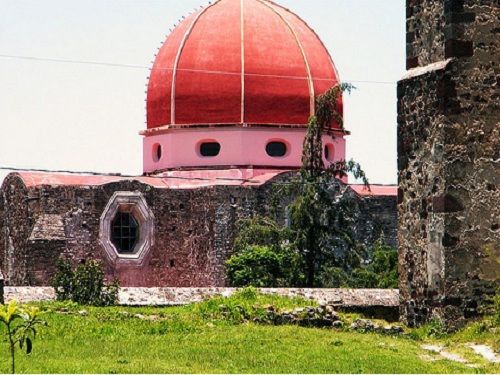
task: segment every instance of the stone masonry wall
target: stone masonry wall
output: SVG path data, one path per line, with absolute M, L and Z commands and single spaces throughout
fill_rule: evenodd
M 407 70 L 419 66 L 425 66 L 433 62 L 444 60 L 444 38 L 445 16 L 444 11 L 445 5 L 443 1 L 439 0 L 407 0 L 407 31 L 406 35 L 407 51 Z
M 26 273 L 27 265 L 26 253 L 18 249 L 25 249 L 28 245 L 28 240 L 30 233 L 30 227 L 34 224 L 33 215 L 29 207 L 33 201 L 31 196 L 20 178 L 14 176 L 5 180 L 3 184 L 3 188 L 0 192 L 0 269 L 4 276 L 5 280 L 11 280 L 15 283 L 23 279 Z
M 71 260 L 75 265 L 88 259 L 96 259 L 102 262 L 109 279 L 118 278 L 122 286 L 147 287 L 156 286 L 185 287 L 222 286 L 226 285 L 224 263 L 232 253 L 236 220 L 252 215 L 268 213 L 271 209 L 270 200 L 273 182 L 289 178 L 288 174 L 283 174 L 267 184 L 257 187 L 219 186 L 185 190 L 177 189 L 159 189 L 134 181 L 122 181 L 99 186 L 49 186 L 45 185 L 27 188 L 16 174 L 10 174 L 5 181 L 2 190 L 0 253 L 7 285 L 16 286 L 30 285 L 37 286 L 49 285 L 54 274 L 57 260 L 61 256 Z M 132 261 L 120 262 L 109 258 L 99 238 L 101 216 L 115 192 L 141 192 L 154 218 L 154 243 L 141 262 Z M 389 207 L 395 206 L 395 198 L 384 198 L 376 205 L 377 198 L 373 197 L 370 204 L 365 205 L 360 201 L 362 221 L 360 225 L 378 230 L 360 235 L 362 241 L 370 241 L 383 232 L 390 243 L 395 243 L 396 212 Z M 287 218 L 283 211 L 282 220 Z M 283 210 L 286 202 L 281 205 Z
M 435 36 L 434 41 L 428 45 L 421 44 L 420 56 L 433 56 L 419 60 L 418 67 L 411 69 L 398 86 L 398 161 L 400 188 L 399 203 L 400 283 L 401 315 L 407 324 L 418 325 L 436 316 L 453 326 L 457 326 L 480 312 L 480 306 L 493 294 L 500 278 L 500 239 L 498 219 L 500 215 L 499 169 L 500 143 L 498 78 L 500 14 L 497 2 L 487 0 L 437 1 L 421 15 L 411 11 L 421 2 L 408 0 L 409 17 L 408 28 L 417 27 L 421 34 L 441 32 L 442 37 Z M 432 19 L 441 17 L 441 6 L 444 13 L 444 27 L 440 32 Z M 408 48 L 408 58 L 414 57 L 416 49 Z

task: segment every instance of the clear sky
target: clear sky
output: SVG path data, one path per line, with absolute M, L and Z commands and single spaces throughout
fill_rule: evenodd
M 156 51 L 173 25 L 195 8 L 208 2 L 202 0 L 0 0 L 0 55 L 12 55 L 81 61 L 91 61 L 135 65 L 139 68 L 62 63 L 0 57 L 0 166 L 79 171 L 142 173 L 142 139 L 137 133 L 145 127 L 145 87 L 148 70 L 139 66 L 150 67 Z M 396 81 L 404 74 L 405 22 L 405 8 L 403 0 L 276 0 L 303 18 L 319 35 L 331 53 L 343 81 L 352 81 L 357 88 L 345 101 L 345 127 L 353 133 L 348 139 L 348 157 L 360 162 L 372 183 L 397 183 L 396 148 Z

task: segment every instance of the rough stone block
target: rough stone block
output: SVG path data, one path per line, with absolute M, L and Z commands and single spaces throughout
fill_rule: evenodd
M 463 210 L 464 208 L 463 204 L 457 198 L 450 194 L 443 194 L 443 195 L 432 197 L 432 211 L 435 213 L 443 213 L 458 212 Z
M 473 56 L 474 52 L 473 41 L 468 41 L 453 39 L 449 39 L 445 41 L 445 58 L 458 57 L 456 58 L 465 57 L 469 57 Z

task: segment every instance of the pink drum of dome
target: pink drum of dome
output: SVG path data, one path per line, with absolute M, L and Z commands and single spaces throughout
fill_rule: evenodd
M 150 75 L 147 94 L 147 128 L 144 132 L 144 171 L 150 173 L 161 170 L 198 167 L 229 166 L 300 167 L 302 143 L 309 117 L 314 114 L 315 98 L 339 82 L 338 74 L 327 50 L 313 30 L 295 14 L 273 2 L 265 0 L 220 0 L 189 15 L 172 31 L 157 56 Z M 325 161 L 342 160 L 345 154 L 344 133 L 340 129 L 336 137 L 326 136 L 325 141 Z M 339 108 L 342 113 L 342 99 L 339 97 Z

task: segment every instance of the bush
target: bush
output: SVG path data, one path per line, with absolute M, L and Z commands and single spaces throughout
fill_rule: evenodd
M 294 271 L 296 267 L 294 266 L 297 262 L 297 256 L 290 247 L 284 246 L 280 248 L 267 246 L 251 245 L 231 257 L 226 263 L 226 270 L 231 286 L 239 287 L 243 286 L 266 287 L 276 287 L 292 285 L 297 275 Z
M 92 260 L 79 265 L 74 271 L 72 268 L 70 262 L 60 259 L 57 264 L 57 271 L 52 283 L 56 293 L 57 300 L 69 300 L 81 304 L 99 306 L 110 306 L 116 304 L 118 297 L 119 283 L 115 280 L 109 285 L 105 285 L 104 278 L 104 273 L 99 262 Z
M 488 318 L 485 321 L 489 326 L 494 327 L 500 327 L 500 287 L 497 287 L 494 295 L 486 300 L 484 304 L 480 308 L 480 312 Z
M 319 281 L 321 286 L 325 288 L 348 288 L 351 284 L 351 280 L 349 274 L 343 269 L 339 267 L 323 267 L 320 272 L 318 276 Z
M 288 228 L 284 228 L 271 219 L 259 216 L 241 220 L 237 223 L 238 234 L 235 240 L 234 248 L 235 252 L 226 263 L 226 270 L 230 285 L 237 287 L 247 286 L 264 287 L 276 287 L 300 284 L 302 275 L 299 255 L 290 244 L 290 232 Z
M 264 287 L 302 287 L 307 285 L 306 278 L 308 258 L 308 253 L 298 251 L 297 241 L 291 240 L 299 235 L 292 229 L 281 226 L 270 218 L 258 217 L 242 220 L 237 223 L 238 231 L 234 246 L 235 253 L 226 263 L 226 270 L 230 285 L 237 287 L 247 286 Z M 325 248 L 316 252 L 314 282 L 315 287 L 330 288 L 398 288 L 398 255 L 397 250 L 387 245 L 382 237 L 376 242 L 371 257 L 362 245 L 353 243 L 348 246 L 343 246 L 342 241 L 327 241 L 320 244 Z
M 397 249 L 391 247 L 386 244 L 383 238 L 380 238 L 376 243 L 373 255 L 373 258 L 370 271 L 376 275 L 376 283 L 375 287 L 382 288 L 398 288 L 398 254 Z

